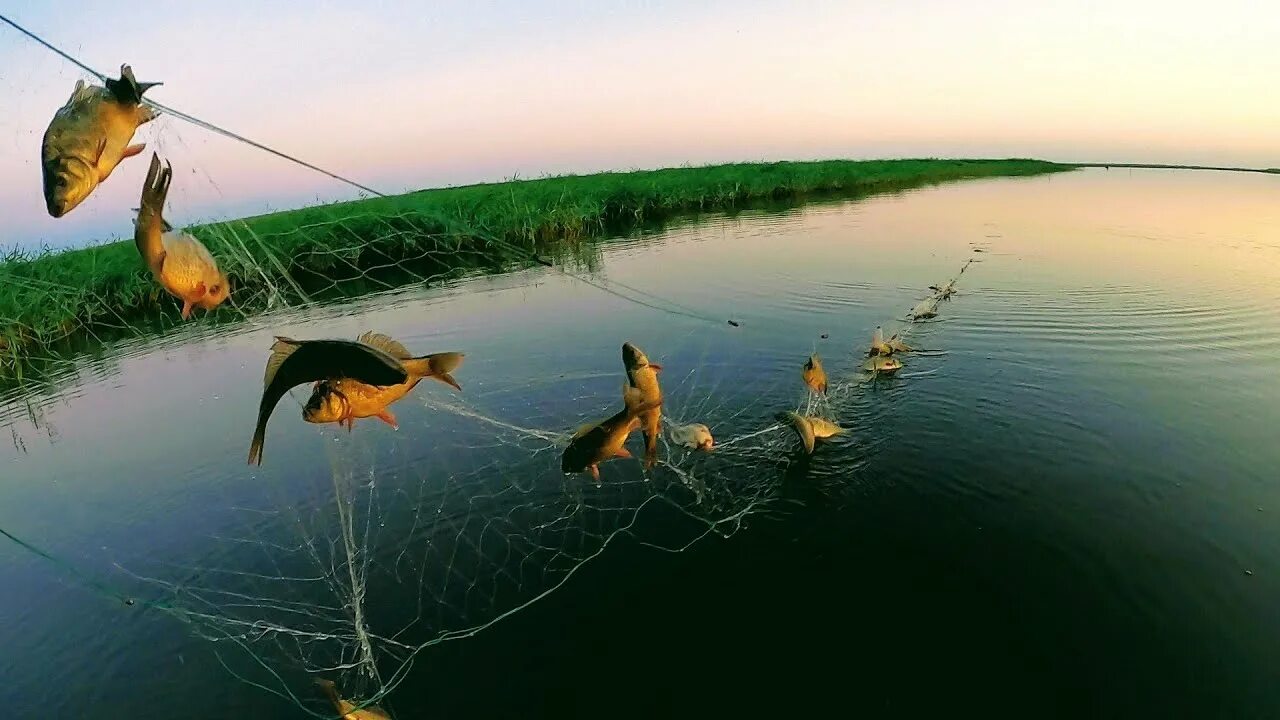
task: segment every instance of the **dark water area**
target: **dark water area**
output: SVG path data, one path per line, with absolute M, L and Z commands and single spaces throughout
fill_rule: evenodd
M 545 268 L 267 315 L 212 330 L 197 323 L 165 338 L 122 344 L 40 393 L 4 399 L 0 527 L 48 555 L 0 541 L 0 702 L 16 717 L 333 717 L 311 679 L 333 678 L 346 696 L 376 694 L 395 717 L 720 717 L 752 714 L 897 716 L 930 712 L 1039 717 L 1280 717 L 1280 409 L 1280 188 L 1275 177 L 1212 172 L 1088 170 L 1053 176 L 977 181 L 782 212 L 750 212 L 611 242 L 594 281 L 673 312 L 636 304 Z M 244 465 L 271 337 L 353 337 L 367 329 L 388 333 L 415 351 L 465 350 L 460 393 L 428 380 L 394 408 L 400 429 L 362 419 L 351 432 L 301 421 L 301 387 L 272 416 L 262 468 Z M 657 468 L 622 459 L 602 464 L 602 486 L 558 472 L 566 433 L 619 407 L 622 341 L 635 342 L 660 364 L 669 420 L 707 423 L 719 446 L 710 456 L 663 441 Z M 774 413 L 808 405 L 799 365 L 816 349 L 833 382 L 823 411 L 850 431 L 804 458 Z M 875 326 L 909 330 L 914 352 L 896 377 L 868 380 L 858 367 Z M 904 313 L 972 259 L 937 320 L 908 326 Z

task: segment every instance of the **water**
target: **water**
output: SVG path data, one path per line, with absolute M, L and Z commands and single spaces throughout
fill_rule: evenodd
M 51 553 L 58 563 L 0 544 L 0 701 L 19 717 L 309 717 L 296 703 L 236 678 L 291 690 L 312 713 L 326 711 L 302 670 L 356 664 L 357 633 L 334 642 L 322 632 L 348 632 L 344 527 L 335 498 L 348 500 L 362 608 L 383 668 L 414 658 L 387 702 L 399 717 L 723 716 L 768 708 L 803 716 L 831 706 L 873 716 L 939 709 L 1000 715 L 1280 717 L 1280 490 L 1275 426 L 1280 394 L 1280 206 L 1275 178 L 1210 172 L 1092 170 L 1037 178 L 979 181 L 779 213 L 747 213 L 613 244 L 603 275 L 740 327 L 641 308 L 549 271 L 475 280 L 444 289 L 412 289 L 341 306 L 267 316 L 211 336 L 195 324 L 176 336 L 124 346 L 39 395 L 8 402 L 0 527 Z M 369 328 L 388 333 L 418 351 L 465 350 L 461 395 L 429 382 L 395 407 L 401 430 L 362 420 L 353 433 L 304 424 L 288 398 L 272 417 L 262 469 L 244 465 L 270 336 L 353 337 Z M 707 421 L 724 447 L 710 458 L 664 449 L 672 464 L 645 477 L 634 460 L 603 464 L 604 487 L 559 476 L 556 437 L 618 405 L 621 341 L 634 341 L 662 365 L 668 412 L 681 421 Z M 898 378 L 856 385 L 856 358 L 877 324 L 888 325 L 974 257 L 939 319 L 911 331 L 919 347 Z M 839 388 L 831 407 L 851 434 L 802 459 L 771 417 L 804 401 L 798 366 L 816 348 Z M 481 625 L 529 603 L 470 637 L 418 647 L 439 633 Z M 326 672 L 360 693 L 375 685 L 356 670 Z M 263 617 L 312 634 L 282 638 L 275 627 L 229 624 Z

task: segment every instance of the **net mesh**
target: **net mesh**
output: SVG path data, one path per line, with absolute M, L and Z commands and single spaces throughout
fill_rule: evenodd
M 660 550 L 679 553 L 708 536 L 728 537 L 784 502 L 779 480 L 800 456 L 797 434 L 776 419 L 777 398 L 789 398 L 795 411 L 836 420 L 870 404 L 881 375 L 863 370 L 861 358 L 837 366 L 825 397 L 809 393 L 799 381 L 799 369 L 743 377 L 732 368 L 751 347 L 748 334 L 737 344 L 690 332 L 682 346 L 662 349 L 688 361 L 664 370 L 664 424 L 657 464 L 647 470 L 637 460 L 604 463 L 602 484 L 559 472 L 559 458 L 576 426 L 608 415 L 619 406 L 622 368 L 557 378 L 559 403 L 531 402 L 515 391 L 453 395 L 424 388 L 406 398 L 452 420 L 434 425 L 422 442 L 445 453 L 386 452 L 368 433 L 325 426 L 327 470 L 263 481 L 255 503 L 237 507 L 237 532 L 215 538 L 222 547 L 199 561 L 176 557 L 124 564 L 119 570 L 141 583 L 138 595 L 209 641 L 230 675 L 287 698 L 318 718 L 333 716 L 311 679 L 333 679 L 343 696 L 391 708 L 395 690 L 432 645 L 471 636 L 553 592 L 622 536 Z M 239 321 L 267 310 L 313 306 L 373 292 L 525 267 L 546 257 L 578 281 L 639 305 L 688 319 L 724 323 L 670 300 L 602 277 L 601 247 L 574 234 L 585 230 L 566 219 L 552 236 L 531 221 L 517 237 L 488 234 L 485 212 L 554 216 L 555 205 L 502 207 L 500 198 L 457 199 L 419 209 L 392 202 L 358 211 L 343 205 L 314 207 L 277 226 L 268 219 L 211 222 L 194 229 L 233 279 L 232 299 L 212 317 L 215 324 Z M 88 353 L 181 328 L 176 302 L 153 284 L 128 240 L 78 251 L 76 259 L 27 256 L 17 250 L 0 267 L 1 348 L 6 377 L 27 387 L 73 374 Z M 222 192 L 174 122 L 161 118 L 146 129 L 150 146 L 173 161 L 177 174 L 167 207 L 175 226 L 195 217 L 198 198 Z M 669 434 L 673 425 L 707 424 L 717 440 L 711 453 L 684 448 Z M 110 192 L 125 198 L 137 191 L 112 186 Z M 906 337 L 918 326 L 902 323 Z M 468 204 L 488 202 L 484 212 Z

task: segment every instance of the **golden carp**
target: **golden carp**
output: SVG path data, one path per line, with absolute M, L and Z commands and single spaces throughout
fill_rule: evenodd
M 794 412 L 784 412 L 777 416 L 778 420 L 788 424 L 796 431 L 807 453 L 811 454 L 814 449 L 816 440 L 820 439 L 824 440 L 847 431 L 834 423 L 818 416 L 807 416 Z
M 264 378 L 264 389 L 255 430 L 248 457 L 249 464 L 261 464 L 267 423 L 272 412 L 280 400 L 291 388 L 304 383 L 343 378 L 352 378 L 371 385 L 392 386 L 406 383 L 410 377 L 401 362 L 383 351 L 362 343 L 344 340 L 318 340 L 300 341 L 277 336 L 267 363 Z
M 390 714 L 375 705 L 357 709 L 357 704 L 341 698 L 338 694 L 332 681 L 325 679 L 317 679 L 316 681 L 322 688 L 339 713 L 342 720 L 391 720 Z
M 820 394 L 824 394 L 827 392 L 828 384 L 827 376 L 821 362 L 820 358 L 817 354 L 813 354 L 808 359 L 803 366 L 802 373 L 802 379 L 807 386 L 813 391 Z
M 562 472 L 569 474 L 589 470 L 598 485 L 600 481 L 598 463 L 614 458 L 630 458 L 631 454 L 623 447 L 629 435 L 640 423 L 639 417 L 657 405 L 645 401 L 643 390 L 629 385 L 623 385 L 624 408 L 616 414 L 601 422 L 584 424 L 575 434 L 562 455 Z
M 144 144 L 130 145 L 136 129 L 156 117 L 155 110 L 141 104 L 143 92 L 161 83 L 138 83 L 128 64 L 122 65 L 120 80 L 107 79 L 104 86 L 88 85 L 82 80 L 78 81 L 67 103 L 56 112 L 43 136 L 41 160 L 44 196 L 48 213 L 55 218 L 60 218 L 82 203 L 112 172 L 123 159 L 139 154 L 145 148 Z
M 863 369 L 872 373 L 877 373 L 892 374 L 904 367 L 901 362 L 895 358 L 883 356 L 877 356 L 868 359 L 863 365 Z
M 659 365 L 650 362 L 646 354 L 629 342 L 622 345 L 622 357 L 630 385 L 640 390 L 644 401 L 650 408 L 640 418 L 646 445 L 646 464 L 650 467 L 656 458 L 656 451 L 661 415 L 662 396 L 657 374 L 663 368 Z
M 185 320 L 190 318 L 194 305 L 210 312 L 228 298 L 230 293 L 229 281 L 208 249 L 197 239 L 188 233 L 174 230 L 163 218 L 163 209 L 172 177 L 172 168 L 167 165 L 162 168 L 158 157 L 154 152 L 143 189 L 135 227 L 135 243 L 139 253 L 155 279 L 168 293 L 184 302 L 181 317 Z
M 355 419 L 375 417 L 394 427 L 398 427 L 395 417 L 388 409 L 390 405 L 406 396 L 423 379 L 432 378 L 449 385 L 460 391 L 461 387 L 450 373 L 458 368 L 465 357 L 463 353 L 449 352 L 414 357 L 397 341 L 383 334 L 367 332 L 356 338 L 358 342 L 382 351 L 399 360 L 409 377 L 405 383 L 389 386 L 370 385 L 350 377 L 317 382 L 303 412 L 304 421 L 321 424 L 336 422 L 352 429 Z

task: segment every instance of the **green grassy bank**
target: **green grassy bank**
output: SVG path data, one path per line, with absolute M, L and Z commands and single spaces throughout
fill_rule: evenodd
M 395 287 L 429 278 L 532 264 L 535 256 L 559 260 L 580 255 L 581 241 L 684 213 L 731 209 L 762 200 L 796 201 L 824 195 L 859 195 L 977 177 L 1031 175 L 1071 169 L 1075 166 L 1032 160 L 922 160 L 789 162 L 727 165 L 559 177 L 430 190 L 303 209 L 187 228 L 206 243 L 232 279 L 232 304 L 223 304 L 214 317 L 227 320 L 265 309 L 269 303 Z M 131 240 L 32 257 L 15 255 L 0 263 L 0 378 L 14 378 L 31 359 L 72 354 L 85 343 L 174 324 L 180 304 L 160 290 L 144 269 Z

